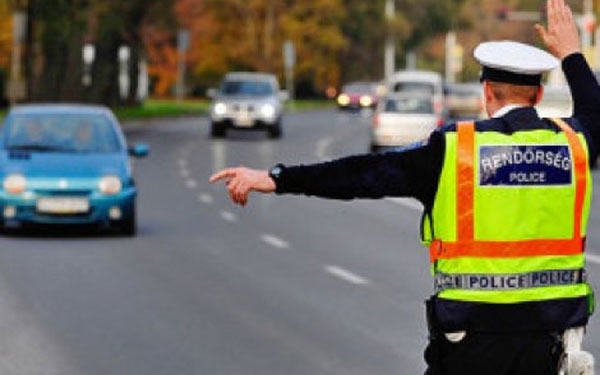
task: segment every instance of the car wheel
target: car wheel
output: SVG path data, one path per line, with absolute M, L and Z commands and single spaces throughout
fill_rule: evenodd
M 123 236 L 131 237 L 136 235 L 137 231 L 137 227 L 136 212 L 135 203 L 132 203 L 132 205 L 127 216 L 118 224 L 118 233 Z
M 225 136 L 226 129 L 223 125 L 216 123 L 212 122 L 214 123 L 211 123 L 211 137 L 216 138 L 221 138 Z
M 280 120 L 275 123 L 275 124 L 268 128 L 269 137 L 273 139 L 276 139 L 281 138 L 282 133 L 282 129 L 281 120 Z
M 373 143 L 371 143 L 370 148 L 370 152 L 373 153 L 377 153 L 379 151 L 380 147 L 377 145 Z

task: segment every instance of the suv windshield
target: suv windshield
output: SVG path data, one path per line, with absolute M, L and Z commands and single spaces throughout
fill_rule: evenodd
M 268 82 L 254 81 L 227 80 L 222 85 L 220 90 L 222 94 L 227 95 L 237 95 L 260 96 L 265 96 L 272 95 L 274 91 L 272 87 Z

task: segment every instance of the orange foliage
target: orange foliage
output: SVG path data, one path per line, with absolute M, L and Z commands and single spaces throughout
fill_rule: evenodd
M 10 13 L 7 5 L 0 5 L 0 68 L 8 68 L 10 64 L 11 53 L 12 47 L 12 14 Z
M 173 45 L 171 37 L 166 33 L 148 28 L 142 33 L 146 50 L 148 61 L 148 72 L 150 76 L 155 82 L 153 89 L 153 93 L 157 96 L 167 96 L 170 90 L 174 85 L 177 79 L 177 68 L 178 54 L 177 50 Z
M 316 87 L 322 88 L 339 83 L 340 75 L 340 67 L 336 57 L 346 43 L 338 24 L 344 16 L 342 0 L 319 0 L 292 2 L 285 2 L 277 0 L 177 0 L 175 9 L 180 25 L 190 30 L 191 40 L 189 60 L 195 74 L 200 77 L 212 79 L 232 69 L 263 71 L 277 73 L 281 79 L 284 75 L 284 65 L 282 47 L 286 40 L 294 41 L 296 49 L 296 72 L 298 78 L 312 81 Z

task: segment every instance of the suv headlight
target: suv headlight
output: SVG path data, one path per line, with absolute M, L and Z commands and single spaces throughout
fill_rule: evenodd
M 225 103 L 220 102 L 216 102 L 213 108 L 213 110 L 214 114 L 218 116 L 223 116 L 225 115 L 227 111 L 227 107 Z
M 99 181 L 98 186 L 99 190 L 104 194 L 109 195 L 113 195 L 121 192 L 122 188 L 122 183 L 119 177 L 112 175 L 108 175 L 110 176 L 105 176 Z
M 19 194 L 24 192 L 26 187 L 26 179 L 24 175 L 20 174 L 10 174 L 4 179 L 3 184 L 3 188 L 8 192 L 12 194 Z
M 260 112 L 263 117 L 269 118 L 273 118 L 275 115 L 276 109 L 275 111 L 275 106 L 272 104 L 263 104 L 260 109 Z

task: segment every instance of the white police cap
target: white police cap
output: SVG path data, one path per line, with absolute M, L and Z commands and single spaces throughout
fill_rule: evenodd
M 482 66 L 482 70 L 480 80 L 485 80 L 510 83 L 520 85 L 529 85 L 536 86 L 540 84 L 542 73 L 549 71 L 555 68 L 560 64 L 559 60 L 547 52 L 538 48 L 518 42 L 512 41 L 493 41 L 481 43 L 474 49 L 474 57 Z

